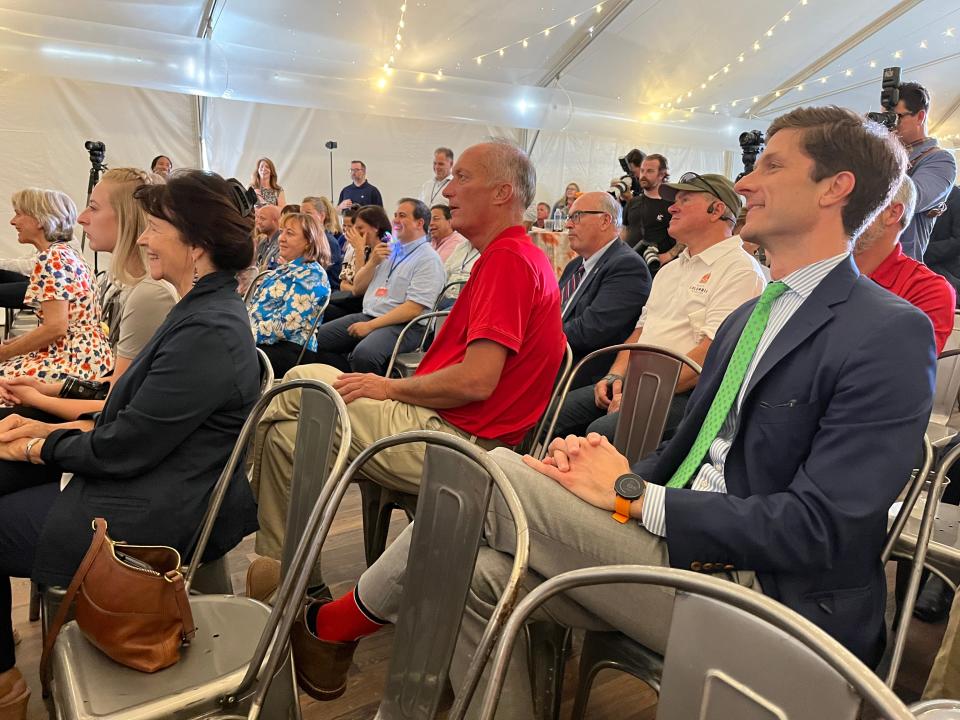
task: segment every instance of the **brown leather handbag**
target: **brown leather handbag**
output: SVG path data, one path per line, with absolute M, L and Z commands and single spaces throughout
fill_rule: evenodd
M 196 634 L 180 564 L 180 555 L 174 548 L 163 546 L 134 546 L 115 541 L 108 537 L 106 519 L 96 518 L 93 524 L 95 532 L 92 543 L 73 578 L 48 633 L 41 658 L 41 677 L 45 688 L 48 682 L 50 654 L 72 603 L 76 599 L 75 617 L 80 630 L 90 642 L 115 661 L 142 672 L 154 672 L 175 664 L 179 659 L 181 646 L 188 644 Z

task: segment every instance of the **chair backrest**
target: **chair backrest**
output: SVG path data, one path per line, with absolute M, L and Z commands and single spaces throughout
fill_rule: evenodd
M 514 642 L 530 614 L 550 597 L 577 587 L 600 584 L 645 583 L 678 589 L 672 617 L 657 713 L 658 720 L 729 720 L 810 720 L 858 718 L 861 699 L 878 710 L 885 720 L 913 720 L 910 712 L 888 687 L 843 646 L 809 621 L 772 599 L 724 579 L 672 568 L 621 565 L 572 571 L 553 577 L 532 590 L 511 614 L 497 645 L 480 714 L 481 720 L 492 720 Z
M 923 457 L 921 465 L 909 482 L 899 512 L 888 530 L 887 539 L 882 551 L 881 560 L 884 565 L 891 557 L 895 546 L 909 517 L 912 513 L 923 488 L 927 487 L 928 491 L 922 514 L 916 542 L 911 560 L 909 579 L 899 610 L 899 615 L 894 634 L 886 676 L 886 684 L 893 689 L 902 659 L 915 603 L 919 590 L 943 485 L 946 474 L 960 456 L 960 445 L 956 445 L 941 461 L 936 473 L 931 476 L 931 471 L 934 461 L 934 452 L 929 439 L 925 434 L 923 444 Z
M 449 316 L 450 310 L 443 310 L 424 313 L 409 321 L 401 331 L 396 340 L 384 376 L 390 378 L 403 341 L 408 332 L 413 328 L 427 321 L 427 325 L 424 332 L 424 336 L 420 344 L 420 349 L 422 350 L 425 339 L 430 329 L 431 323 L 436 322 L 437 318 Z
M 559 395 L 564 392 L 565 384 L 573 366 L 573 351 L 568 341 L 565 345 L 564 354 L 550 398 L 539 421 L 517 449 L 521 452 L 538 453 L 537 445 L 543 442 L 543 452 L 550 437 L 546 433 L 548 424 L 553 417 L 555 408 L 559 407 Z
M 466 284 L 467 280 L 461 280 L 459 281 L 455 281 L 449 282 L 443 286 L 434 303 L 432 308 L 432 312 L 441 309 L 441 305 L 445 299 L 450 299 L 454 300 L 457 298 L 447 298 L 447 293 L 454 288 L 461 288 Z
M 273 368 L 269 358 L 263 350 L 256 348 L 257 355 L 260 373 L 260 392 L 261 396 L 274 385 L 275 377 Z
M 243 297 L 244 302 L 248 307 L 257 289 L 259 288 L 263 281 L 272 271 L 268 270 L 263 270 L 258 273 L 251 282 Z
M 332 293 L 328 292 L 323 302 L 317 308 L 309 331 L 307 335 L 307 342 L 302 346 L 297 358 L 296 365 L 302 364 L 301 363 L 309 343 L 309 339 L 315 335 L 330 301 L 330 298 Z
M 624 381 L 620 412 L 614 443 L 615 447 L 633 463 L 655 449 L 661 440 L 678 378 L 683 366 L 688 366 L 698 374 L 702 371 L 700 365 L 684 355 L 660 347 L 636 343 L 622 343 L 593 351 L 580 360 L 566 378 L 562 391 L 557 399 L 540 454 L 544 456 L 561 411 L 563 403 L 577 375 L 585 365 L 597 357 L 627 351 L 631 354 Z
M 957 404 L 960 391 L 960 349 L 953 349 L 942 352 L 938 359 L 934 400 L 930 418 L 932 422 L 942 425 L 946 425 Z
M 295 481 L 302 485 L 305 473 L 309 471 L 319 472 L 323 477 L 329 465 L 331 440 L 325 436 L 322 441 L 314 434 L 326 430 L 331 439 L 334 434 L 332 430 L 335 422 L 339 422 L 343 436 L 349 441 L 350 435 L 349 417 L 345 405 L 337 392 L 327 384 L 317 380 L 307 379 L 297 379 L 267 389 L 255 404 L 243 426 L 230 456 L 213 490 L 190 562 L 185 580 L 186 585 L 189 590 L 205 550 L 227 490 L 250 445 L 258 423 L 272 400 L 285 392 L 302 392 L 302 406 L 298 431 L 298 440 L 302 428 L 305 436 L 315 445 L 301 451 L 299 447 L 295 456 L 294 475 Z M 333 469 L 341 470 L 346 463 L 346 447 L 337 454 Z
M 384 699 L 377 716 L 383 720 L 433 718 L 442 695 L 469 586 L 491 489 L 495 487 L 502 495 L 513 518 L 517 542 L 512 573 L 483 635 L 465 679 L 466 696 L 472 692 L 505 618 L 516 601 L 521 579 L 526 572 L 529 542 L 527 522 L 518 498 L 501 470 L 481 449 L 452 434 L 429 431 L 414 431 L 380 439 L 361 452 L 344 472 L 337 463 L 314 506 L 275 602 L 274 611 L 245 677 L 234 695 L 255 691 L 249 718 L 255 720 L 286 651 L 286 641 L 300 607 L 309 579 L 346 490 L 369 458 L 386 449 L 411 442 L 428 444 L 416 523 L 402 537 L 409 537 L 410 547 L 404 594 L 396 628 L 396 639 Z M 266 652 L 275 637 L 278 641 Z

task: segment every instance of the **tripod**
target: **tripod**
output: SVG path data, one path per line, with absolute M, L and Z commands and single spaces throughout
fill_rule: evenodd
M 100 180 L 101 174 L 104 170 L 108 169 L 104 163 L 105 157 L 105 144 L 99 141 L 87 141 L 84 146 L 88 151 L 91 164 L 89 175 L 86 197 L 86 201 L 84 207 L 88 206 L 94 188 Z M 94 252 L 94 268 L 95 274 L 99 274 L 98 259 L 99 253 Z M 84 229 L 81 239 L 81 252 L 85 251 L 86 239 L 86 232 Z

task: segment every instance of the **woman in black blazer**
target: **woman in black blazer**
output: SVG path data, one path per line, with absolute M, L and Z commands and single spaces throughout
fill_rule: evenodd
M 210 173 L 188 171 L 175 176 L 165 185 L 142 186 L 134 193 L 148 216 L 148 226 L 139 241 L 146 253 L 152 278 L 168 280 L 183 297 L 113 388 L 97 420 L 51 425 L 11 415 L 0 423 L 0 459 L 18 460 L 44 466 L 47 480 L 59 479 L 62 472 L 74 474 L 61 493 L 61 482 L 40 482 L 35 472 L 26 472 L 30 485 L 0 497 L 0 613 L 11 613 L 10 577 L 30 577 L 42 584 L 67 585 L 92 538 L 91 520 L 99 515 L 107 518 L 111 536 L 135 544 L 173 545 L 186 558 L 195 540 L 211 491 L 259 394 L 258 364 L 248 317 L 236 287 L 235 273 L 249 266 L 252 259 L 253 206 L 241 187 Z M 242 470 L 233 478 L 207 551 L 207 559 L 218 558 L 256 528 L 256 508 Z M 22 718 L 30 693 L 14 663 L 12 624 L 0 622 L 0 720 Z

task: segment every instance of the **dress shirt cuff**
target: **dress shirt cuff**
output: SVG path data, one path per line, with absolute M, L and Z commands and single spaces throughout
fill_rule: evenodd
M 642 519 L 641 524 L 650 532 L 661 537 L 666 537 L 665 509 L 665 486 L 647 482 L 643 498 Z

